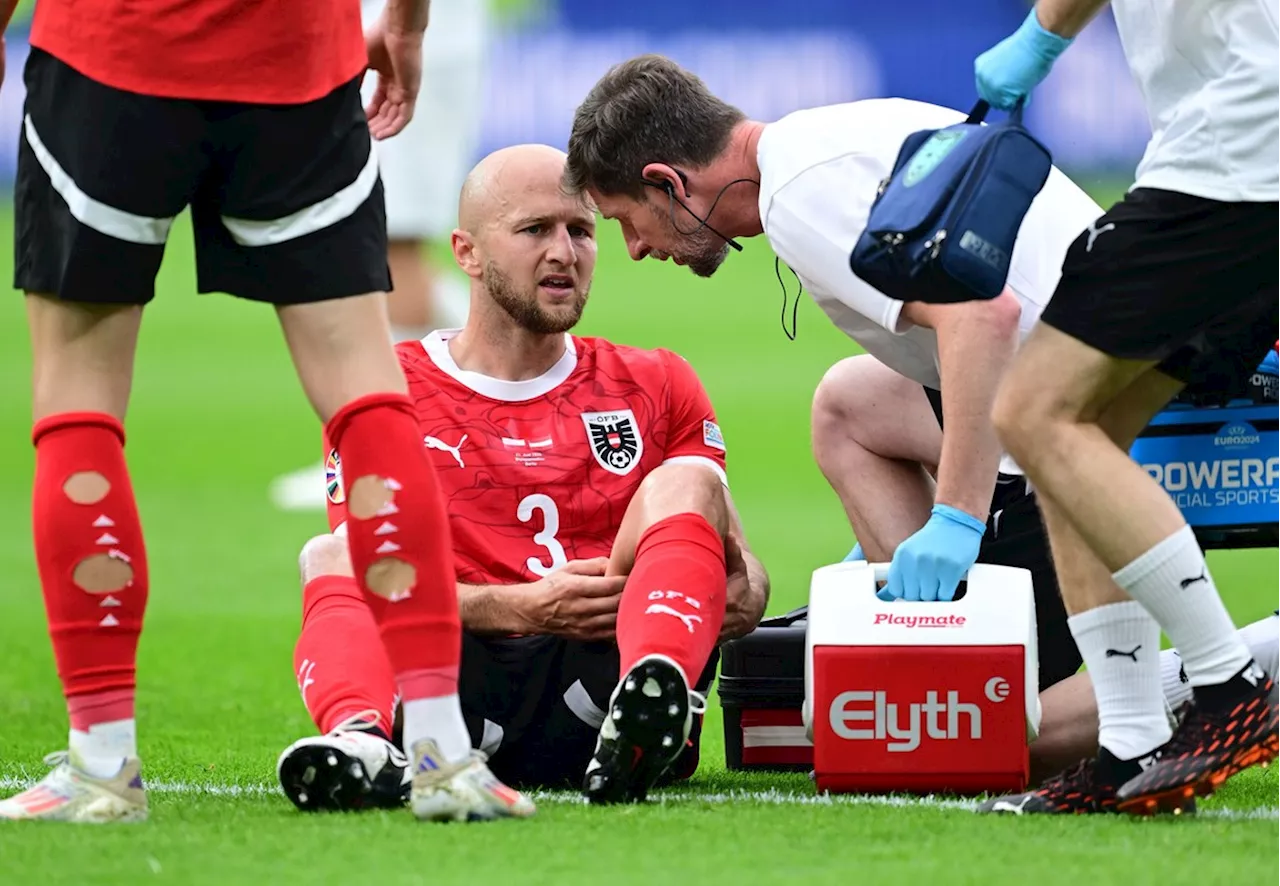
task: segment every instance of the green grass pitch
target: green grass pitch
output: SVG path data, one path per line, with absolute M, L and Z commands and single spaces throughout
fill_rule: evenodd
M 298 815 L 274 786 L 274 761 L 284 745 L 312 730 L 294 685 L 290 656 L 300 618 L 296 554 L 303 541 L 326 526 L 323 515 L 281 515 L 266 500 L 271 478 L 317 459 L 319 430 L 294 377 L 271 310 L 221 296 L 196 297 L 188 227 L 177 227 L 142 334 L 127 449 L 148 542 L 152 587 L 139 665 L 140 741 L 153 806 L 150 822 L 133 827 L 0 826 L 0 883 L 73 884 L 141 883 L 210 884 L 610 883 L 990 883 L 1259 884 L 1278 880 L 1275 770 L 1244 773 L 1190 820 L 987 820 L 957 803 L 818 798 L 804 776 L 738 776 L 724 771 L 719 713 L 712 702 L 700 771 L 691 785 L 644 807 L 596 810 L 561 795 L 543 798 L 535 820 L 474 826 L 420 826 L 407 814 Z M 613 225 L 604 226 L 593 296 L 580 331 L 642 346 L 671 346 L 694 364 L 716 404 L 728 440 L 731 485 L 752 541 L 774 578 L 773 614 L 804 602 L 810 570 L 844 556 L 852 540 L 838 504 L 812 462 L 808 438 L 809 398 L 826 367 L 855 350 L 805 296 L 800 304 L 798 340 L 788 342 L 779 323 L 782 301 L 767 244 L 755 239 L 710 282 L 671 265 L 628 262 Z M 41 756 L 66 744 L 66 724 L 30 548 L 29 352 L 21 299 L 16 293 L 0 304 L 0 576 L 0 711 L 0 780 L 5 792 L 42 772 Z M 1268 551 L 1213 553 L 1211 563 L 1239 624 L 1258 618 L 1276 606 L 1277 553 Z M 12 241 L 8 218 L 0 219 L 0 239 Z M 6 247 L 0 277 L 11 278 Z

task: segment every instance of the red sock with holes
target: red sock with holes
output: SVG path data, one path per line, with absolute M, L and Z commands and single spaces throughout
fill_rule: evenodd
M 294 666 L 302 699 L 320 732 L 327 733 L 348 719 L 372 711 L 377 711 L 377 727 L 389 740 L 393 729 L 395 681 L 384 651 L 374 614 L 355 580 L 344 576 L 322 576 L 305 585 L 302 629 L 294 651 Z
M 424 451 L 412 403 L 406 395 L 389 393 L 364 396 L 342 407 L 325 429 L 341 460 L 348 508 L 348 542 L 355 575 L 362 590 L 376 599 L 373 609 L 404 708 L 404 743 L 409 752 L 418 739 L 432 738 L 447 761 L 463 760 L 470 752 L 470 742 L 457 695 L 461 637 L 450 533 L 444 501 L 436 475 Z M 416 581 L 407 592 L 390 601 L 370 590 L 367 579 L 369 567 L 384 559 L 398 560 L 413 566 Z M 380 478 L 390 501 L 374 514 L 360 515 L 361 484 L 367 478 Z
M 148 594 L 148 577 L 143 535 L 124 455 L 124 430 L 118 419 L 103 413 L 81 412 L 54 415 L 37 422 L 32 432 L 36 461 L 33 495 L 33 529 L 35 550 L 57 669 L 67 698 L 71 728 L 71 748 L 77 764 L 92 774 L 104 777 L 114 774 L 124 758 L 137 755 L 134 710 L 137 648 Z
M 682 513 L 660 520 L 647 529 L 638 542 L 634 564 L 622 594 L 617 621 L 617 636 L 623 675 L 643 657 L 660 653 L 676 662 L 692 685 L 703 671 L 716 644 L 725 614 L 727 578 L 723 538 L 700 514 Z

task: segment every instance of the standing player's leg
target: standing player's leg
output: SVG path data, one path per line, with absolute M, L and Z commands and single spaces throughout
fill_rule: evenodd
M 1133 597 L 1157 621 L 1183 655 L 1197 705 L 1160 761 L 1129 783 L 1145 786 L 1133 798 L 1135 811 L 1153 811 L 1158 805 L 1189 806 L 1193 793 L 1208 793 L 1233 771 L 1275 757 L 1276 702 L 1274 682 L 1260 671 L 1235 631 L 1209 574 L 1199 547 L 1173 499 L 1127 454 L 1127 444 L 1113 438 L 1108 429 L 1146 421 L 1167 403 L 1168 390 L 1142 381 L 1157 364 L 1174 376 L 1173 351 L 1214 327 L 1249 321 L 1264 310 L 1274 315 L 1274 290 L 1263 295 L 1258 288 L 1273 282 L 1277 260 L 1275 206 L 1218 204 L 1163 192 L 1133 192 L 1103 219 L 1112 221 L 1104 237 L 1088 231 L 1070 247 L 1058 292 L 1006 378 L 995 408 L 995 419 L 1005 445 L 1027 471 L 1044 502 L 1057 509 L 1112 576 L 1122 595 L 1068 602 L 1082 650 L 1090 644 L 1076 628 L 1097 628 L 1125 617 L 1107 604 Z M 1130 692 L 1098 693 L 1101 721 L 1138 716 L 1137 693 L 1141 692 L 1155 736 L 1154 706 L 1146 704 L 1150 679 Z
M 593 758 L 587 770 L 583 791 L 591 802 L 604 803 L 644 800 L 647 791 L 681 753 L 703 700 L 690 691 L 716 646 L 725 615 L 727 581 L 725 539 L 731 528 L 731 516 L 722 477 L 708 465 L 666 464 L 647 474 L 629 505 L 614 542 L 608 574 L 629 576 L 618 608 L 617 629 L 621 679 L 612 693 Z
M 1114 812 L 1119 787 L 1141 770 L 1152 753 L 1166 744 L 1171 736 L 1171 713 L 1161 692 L 1160 626 L 1142 605 L 1129 598 L 1113 579 L 1112 572 L 1094 553 L 1063 510 L 1042 488 L 1036 494 L 1051 548 L 1058 584 L 1069 616 L 1067 624 L 1088 670 L 1092 692 L 1097 699 L 1096 757 L 1077 767 L 1080 757 L 1068 761 L 1069 767 L 1028 795 L 995 798 L 984 805 L 983 811 L 1017 810 L 1022 813 Z M 1115 398 L 1097 419 L 1097 426 L 1118 450 L 1127 453 L 1137 435 L 1183 385 L 1157 371 L 1144 374 Z M 1056 755 L 1055 746 L 1072 742 L 1050 736 L 1037 755 L 1041 762 Z M 1046 708 L 1071 697 L 1050 691 L 1041 700 Z M 1051 720 L 1049 730 L 1065 731 Z
M 199 148 L 205 122 L 194 105 L 116 91 L 90 80 L 40 49 L 32 49 L 25 72 L 27 91 L 15 189 L 15 287 L 25 291 L 32 349 L 35 470 L 32 513 L 35 551 L 54 653 L 70 717 L 69 751 L 39 785 L 0 803 L 0 817 L 88 821 L 139 820 L 148 815 L 137 750 L 134 702 L 137 647 L 148 595 L 148 570 L 143 534 L 124 454 L 124 426 L 143 305 L 154 297 L 154 283 L 171 223 L 186 204 L 206 164 Z
M 1041 695 L 1042 715 L 1039 733 L 1031 748 L 1032 783 L 1036 784 L 1098 754 L 1100 725 L 1091 672 L 1082 671 L 1044 691 Z M 1280 664 L 1280 620 L 1274 614 L 1241 628 L 1238 633 L 1262 668 L 1274 679 Z M 1174 649 L 1159 652 L 1159 670 L 1164 704 L 1175 718 L 1178 710 L 1191 701 L 1193 691 L 1181 669 L 1181 660 Z M 1015 807 L 1022 798 L 1012 798 Z M 1117 650 L 1117 657 L 1128 657 Z
M 394 138 L 375 143 L 385 192 L 388 239 L 387 259 L 393 287 L 386 298 L 394 341 L 418 340 L 440 325 L 461 325 L 469 303 L 469 288 L 451 261 L 443 267 L 431 256 L 438 243 L 447 243 L 457 221 L 457 202 L 463 181 L 476 155 L 483 104 L 483 87 L 489 26 L 486 0 L 469 0 L 459 3 L 438 3 L 431 11 L 431 24 L 424 39 L 424 72 L 413 121 Z M 270 487 L 270 498 L 281 510 L 325 510 L 324 492 L 324 465 L 318 462 L 275 478 Z M 366 25 L 376 20 L 386 4 L 381 0 L 365 0 L 361 10 Z M 363 98 L 371 98 L 378 78 L 372 73 L 364 77 Z
M 407 797 L 407 758 L 392 741 L 397 686 L 382 644 L 375 615 L 355 579 L 345 538 L 324 534 L 307 542 L 298 558 L 303 586 L 303 623 L 294 654 L 294 668 L 303 701 L 321 735 L 303 738 L 289 746 L 278 759 L 277 774 L 285 794 L 302 811 L 402 807 Z
M 341 460 L 348 507 L 348 543 L 356 581 L 369 598 L 403 704 L 405 746 L 416 773 L 411 801 L 416 815 L 426 819 L 459 819 L 532 814 L 532 803 L 514 792 L 504 801 L 482 761 L 474 759 L 457 692 L 461 635 L 448 522 L 438 481 L 421 443 L 414 407 L 390 340 L 384 293 L 389 286 L 382 189 L 356 80 L 316 101 L 291 107 L 249 106 L 224 118 L 212 140 L 230 165 L 220 170 L 219 185 L 193 203 L 200 290 L 226 292 L 275 305 L 301 382 Z
M 933 504 L 934 488 L 930 469 L 936 469 L 942 446 L 942 432 L 922 388 L 887 367 L 868 354 L 844 359 L 827 371 L 815 394 L 812 410 L 812 446 L 816 462 L 841 501 L 862 551 L 870 561 L 888 562 L 899 544 L 926 524 Z

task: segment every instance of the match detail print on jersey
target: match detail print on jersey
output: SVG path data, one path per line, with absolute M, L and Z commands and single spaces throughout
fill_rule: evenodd
M 582 417 L 592 449 L 598 463 L 609 472 L 622 476 L 627 474 L 639 464 L 643 449 L 643 444 L 633 412 L 629 409 L 610 412 L 582 413 Z

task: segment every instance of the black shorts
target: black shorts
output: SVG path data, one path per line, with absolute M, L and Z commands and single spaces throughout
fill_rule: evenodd
M 1025 478 L 1018 475 L 999 474 L 977 562 L 1028 569 L 1031 574 L 1036 609 L 1040 691 L 1076 673 L 1082 664 L 1082 658 L 1069 628 L 1045 527 L 1033 493 L 1029 492 Z M 926 395 L 941 427 L 942 423 L 941 397 L 938 391 L 925 387 Z
M 608 642 L 586 643 L 549 636 L 510 638 L 482 638 L 464 632 L 459 685 L 461 704 L 473 745 L 489 754 L 491 771 L 507 785 L 525 788 L 581 788 L 586 766 L 591 758 L 610 695 L 619 680 L 620 659 L 617 646 Z M 686 778 L 696 764 L 701 718 L 695 716 L 692 744 L 667 775 Z M 715 652 L 694 688 L 706 694 L 714 677 L 719 655 Z
M 1277 315 L 1277 265 L 1280 260 L 1278 203 L 1223 203 L 1169 191 L 1141 188 L 1132 191 L 1080 235 L 1068 249 L 1058 287 L 1040 319 L 1048 325 L 1114 358 L 1157 362 L 1161 370 L 1183 382 L 1200 383 L 1199 371 L 1209 366 L 1199 358 L 1236 347 L 1239 331 L 1263 325 L 1268 331 L 1260 335 L 1267 345 L 1275 340 Z M 1266 347 L 1249 356 L 1256 366 Z
M 143 305 L 154 297 L 154 283 L 172 221 L 186 206 L 191 206 L 199 292 L 222 292 L 280 306 L 390 290 L 384 200 L 376 159 L 361 102 L 359 77 L 313 103 L 278 106 L 159 98 L 115 89 L 90 79 L 47 53 L 33 47 L 25 68 L 26 97 L 15 184 L 15 288 L 79 302 Z

